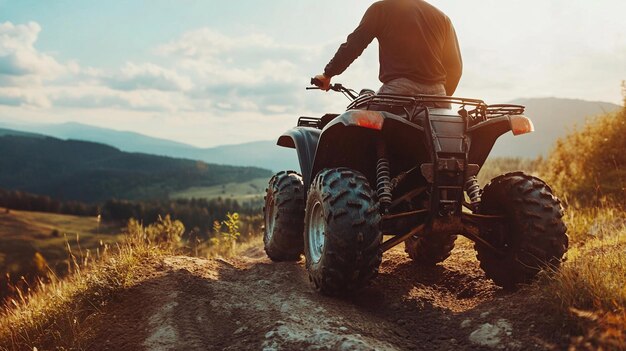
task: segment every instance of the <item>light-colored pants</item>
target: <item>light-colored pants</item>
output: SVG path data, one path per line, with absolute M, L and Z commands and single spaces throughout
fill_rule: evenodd
M 386 83 L 379 89 L 378 94 L 390 94 L 407 95 L 411 96 L 416 95 L 437 95 L 446 96 L 445 86 L 442 84 L 424 84 L 413 81 L 407 78 L 397 78 Z M 426 103 L 425 106 L 440 108 L 451 108 L 450 103 Z

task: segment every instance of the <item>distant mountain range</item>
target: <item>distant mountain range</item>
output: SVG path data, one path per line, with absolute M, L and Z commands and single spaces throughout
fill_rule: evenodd
M 212 148 L 201 148 L 190 145 L 169 140 L 152 137 L 133 132 L 112 130 L 73 122 L 58 124 L 13 124 L 0 121 L 0 134 L 22 133 L 26 132 L 66 139 L 96 142 L 116 147 L 123 151 L 143 153 L 204 161 L 208 163 L 239 166 L 253 166 L 267 169 L 271 169 L 275 171 L 299 168 L 296 154 L 291 150 L 277 146 L 275 141 L 259 141 L 240 144 L 219 146 Z
M 15 135 L 10 131 L 0 129 L 0 188 L 23 191 L 45 195 L 61 200 L 77 200 L 87 202 L 100 202 L 112 198 L 133 200 L 156 199 L 166 198 L 172 193 L 194 187 L 206 187 L 233 182 L 244 182 L 258 178 L 269 178 L 272 172 L 266 169 L 218 165 L 198 161 L 137 153 L 124 152 L 110 146 L 92 142 L 69 140 L 65 140 L 20 132 Z
M 199 148 L 191 145 L 147 136 L 138 133 L 100 128 L 72 122 L 54 125 L 14 125 L 0 122 L 1 127 L 53 136 L 58 138 L 91 141 L 110 145 L 128 152 L 136 152 L 182 158 L 200 160 L 210 163 L 240 166 L 252 166 L 275 170 L 299 169 L 296 153 L 292 150 L 276 146 L 275 140 L 253 142 L 234 145 L 227 145 L 211 148 Z M 515 137 L 509 133 L 499 139 L 491 156 L 512 157 L 535 157 L 548 154 L 557 139 L 573 129 L 575 125 L 583 126 L 585 118 L 617 110 L 621 106 L 611 103 L 555 98 L 530 98 L 528 99 L 517 99 L 511 103 L 526 105 L 526 115 L 533 120 L 536 132 L 531 134 Z

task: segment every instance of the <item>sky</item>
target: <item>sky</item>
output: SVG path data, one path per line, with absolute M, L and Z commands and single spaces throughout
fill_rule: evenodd
M 132 131 L 204 147 L 274 139 L 295 124 L 299 116 L 319 116 L 327 112 L 342 112 L 348 102 L 342 95 L 305 90 L 311 76 L 319 74 L 348 34 L 353 30 L 372 1 L 356 0 L 235 0 L 229 1 L 207 0 L 72 0 L 0 0 L 0 121 L 16 124 L 78 122 L 112 129 Z M 464 74 L 455 96 L 482 98 L 489 103 L 502 103 L 518 98 L 541 97 L 561 97 L 622 103 L 620 83 L 626 79 L 626 3 L 622 0 L 431 0 L 450 17 L 457 31 L 464 61 Z M 333 79 L 355 89 L 378 88 L 378 44 L 374 42 L 345 73 Z

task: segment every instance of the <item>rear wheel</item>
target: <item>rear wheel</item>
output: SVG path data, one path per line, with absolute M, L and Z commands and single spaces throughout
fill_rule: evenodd
M 433 266 L 444 261 L 449 257 L 454 246 L 457 235 L 436 235 L 438 236 L 422 237 L 412 237 L 405 241 L 405 251 L 413 261 L 420 265 L 429 266 Z
M 317 289 L 326 294 L 333 295 L 341 295 L 352 292 L 362 287 L 377 274 L 382 258 L 380 247 L 382 236 L 379 228 L 380 220 L 379 207 L 374 199 L 374 193 L 364 176 L 357 172 L 346 168 L 339 168 L 321 171 L 312 183 L 307 197 L 304 238 L 306 263 L 310 278 Z
M 500 255 L 478 241 L 475 245 L 480 266 L 496 284 L 507 289 L 512 289 L 521 284 L 530 282 L 541 269 L 548 267 L 557 269 L 568 247 L 568 238 L 566 234 L 566 227 L 562 220 L 563 212 L 560 202 L 553 194 L 549 186 L 540 179 L 518 172 L 497 176 L 485 187 L 480 206 L 480 214 L 505 215 L 506 221 L 502 227 L 482 227 L 480 235 L 497 248 L 503 251 L 505 255 Z
M 302 178 L 298 173 L 291 171 L 283 171 L 271 178 L 266 193 L 264 211 L 264 247 L 268 257 L 274 261 L 298 261 L 303 251 L 303 239 L 302 235 L 304 224 L 304 187 Z

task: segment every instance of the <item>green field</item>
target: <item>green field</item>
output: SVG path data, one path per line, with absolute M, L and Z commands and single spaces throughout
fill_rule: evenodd
M 89 249 L 91 255 L 96 255 L 96 249 L 102 247 L 102 244 L 112 244 L 118 240 L 120 231 L 118 225 L 107 225 L 100 223 L 96 217 L 85 217 L 11 210 L 8 214 L 4 208 L 0 208 L 0 267 L 1 279 L 5 279 L 5 274 L 9 273 L 14 279 L 23 276 L 32 276 L 42 273 L 42 268 L 46 271 L 45 264 L 58 274 L 63 274 L 67 269 L 69 253 L 67 248 L 68 242 L 74 254 L 79 257 L 87 255 Z M 46 260 L 36 259 L 37 253 Z M 4 286 L 0 286 L 0 297 L 2 294 Z
M 182 191 L 176 192 L 170 195 L 171 198 L 175 199 L 184 198 L 182 199 L 200 198 L 204 198 L 209 200 L 218 198 L 235 200 L 242 204 L 252 202 L 258 202 L 262 200 L 269 180 L 268 178 L 257 178 L 250 181 L 237 183 L 235 182 L 208 187 L 193 187 Z

